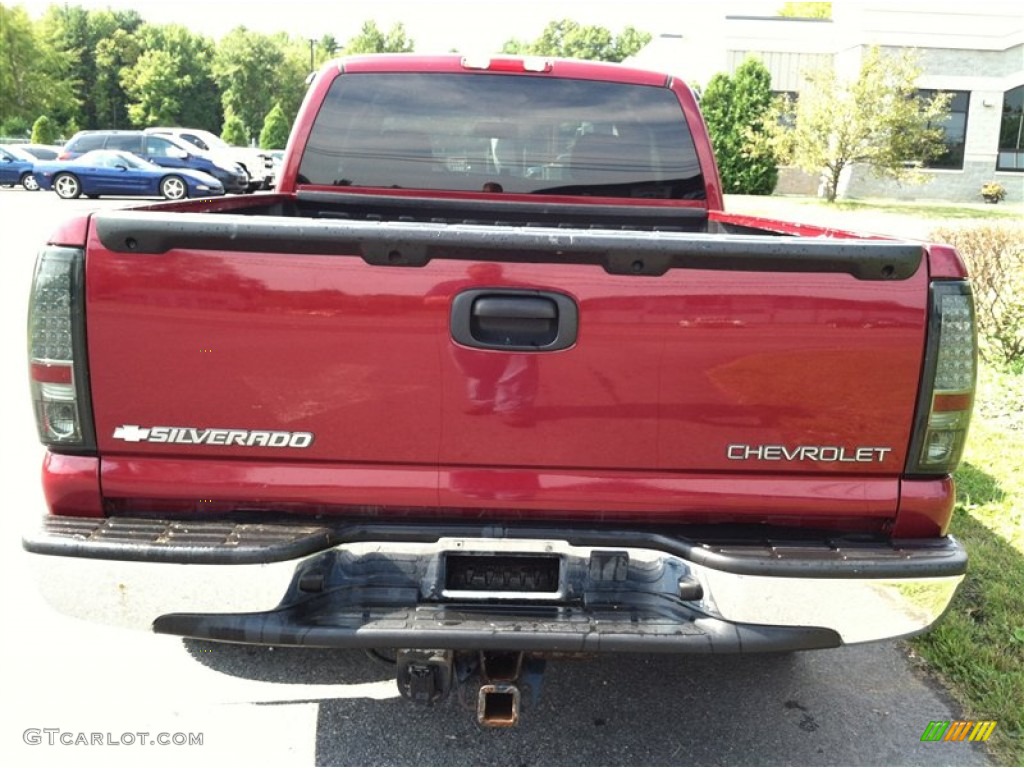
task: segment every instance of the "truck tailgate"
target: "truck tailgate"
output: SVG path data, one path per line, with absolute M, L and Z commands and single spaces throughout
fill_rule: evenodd
M 807 500 L 830 500 L 832 513 L 883 517 L 894 515 L 911 430 L 924 345 L 928 277 L 924 266 L 898 280 L 863 280 L 847 272 L 785 271 L 772 268 L 671 268 L 658 275 L 611 274 L 603 265 L 550 257 L 521 261 L 434 256 L 417 267 L 373 265 L 356 252 L 351 255 L 181 247 L 149 252 L 109 249 L 92 231 L 87 269 L 87 315 L 93 404 L 105 497 L 173 500 L 183 472 L 203 503 L 379 506 L 401 508 L 520 509 L 575 514 L 643 512 L 697 520 L 715 513 L 797 515 Z M 513 318 L 534 296 L 568 302 L 578 315 L 572 344 L 562 349 L 523 352 L 501 334 L 530 326 Z M 456 341 L 460 296 L 470 291 L 474 330 L 492 343 L 475 346 Z M 497 299 L 477 317 L 478 299 Z

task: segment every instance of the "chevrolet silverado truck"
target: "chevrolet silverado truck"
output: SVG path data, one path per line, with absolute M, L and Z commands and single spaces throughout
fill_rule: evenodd
M 71 615 L 214 642 L 366 649 L 391 656 L 400 692 L 416 702 L 435 703 L 461 684 L 486 725 L 515 724 L 547 657 L 623 652 L 718 654 L 819 649 L 920 633 L 940 618 L 966 570 L 966 552 L 947 532 L 954 500 L 953 480 L 972 413 L 976 361 L 973 299 L 962 260 L 948 247 L 728 214 L 704 123 L 690 87 L 674 77 L 607 64 L 533 58 L 384 55 L 334 60 L 314 77 L 292 132 L 277 193 L 253 198 L 183 201 L 84 215 L 59 227 L 39 255 L 31 291 L 28 356 L 48 512 L 24 541 L 47 599 Z

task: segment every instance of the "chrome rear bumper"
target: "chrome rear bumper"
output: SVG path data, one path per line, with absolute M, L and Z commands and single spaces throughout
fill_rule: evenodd
M 44 596 L 60 611 L 86 619 L 208 639 L 280 645 L 582 651 L 730 652 L 828 647 L 913 634 L 926 630 L 945 611 L 966 569 L 966 554 L 954 539 L 902 542 L 819 540 L 702 542 L 651 531 L 466 525 L 367 524 L 334 527 L 118 519 L 98 520 L 48 518 L 43 530 L 26 538 Z

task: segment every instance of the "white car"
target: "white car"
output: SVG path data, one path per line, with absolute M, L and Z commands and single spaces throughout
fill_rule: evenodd
M 240 164 L 249 176 L 249 192 L 261 189 L 270 189 L 274 188 L 276 171 L 273 160 L 269 152 L 257 148 L 235 147 L 228 144 L 216 134 L 200 129 L 164 127 L 152 127 L 145 130 L 149 133 L 171 135 L 189 143 L 217 158 Z

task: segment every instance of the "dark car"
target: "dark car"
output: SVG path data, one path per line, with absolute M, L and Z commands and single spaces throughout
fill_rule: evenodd
M 249 191 L 253 192 L 262 189 L 272 189 L 275 181 L 275 167 L 268 151 L 251 147 L 240 147 L 232 146 L 215 134 L 201 129 L 173 127 L 150 127 L 145 129 L 146 133 L 172 136 L 191 145 L 208 154 L 214 160 L 227 164 L 238 163 L 249 175 Z
M 27 143 L 29 144 L 20 144 L 16 147 L 31 155 L 38 160 L 49 161 L 58 159 L 60 153 L 62 149 L 60 146 Z
M 139 131 L 100 130 L 79 132 L 65 145 L 59 159 L 64 160 L 73 159 L 89 151 L 101 149 L 129 152 L 165 168 L 191 169 L 207 173 L 217 178 L 227 192 L 246 192 L 249 185 L 249 175 L 237 164 L 218 161 L 195 147 L 172 136 L 154 135 Z
M 171 169 L 162 167 L 124 151 L 93 150 L 73 160 L 42 162 L 36 164 L 35 173 L 41 189 L 53 189 L 60 198 L 73 199 L 83 194 L 92 197 L 103 195 L 159 195 L 172 201 L 189 197 L 207 197 L 224 194 L 223 187 L 217 179 L 207 173 L 188 169 Z
M 40 188 L 33 175 L 33 169 L 36 159 L 17 146 L 11 145 L 2 145 L 0 149 L 0 185 L 7 186 L 22 185 L 26 190 L 35 191 Z

